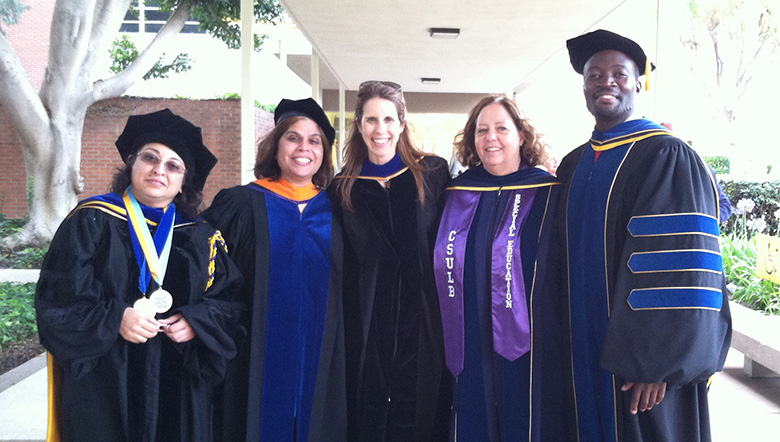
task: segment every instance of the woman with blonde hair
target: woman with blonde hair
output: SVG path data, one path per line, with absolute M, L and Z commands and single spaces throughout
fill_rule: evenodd
M 367 81 L 359 87 L 354 122 L 344 147 L 345 161 L 343 169 L 329 189 L 337 214 L 342 220 L 345 234 L 344 295 L 349 437 L 349 441 L 425 441 L 446 439 L 449 410 L 449 395 L 444 374 L 441 328 L 431 264 L 431 255 L 438 214 L 437 203 L 449 178 L 447 162 L 439 157 L 425 153 L 416 147 L 409 133 L 406 117 L 406 108 L 401 86 L 389 81 Z

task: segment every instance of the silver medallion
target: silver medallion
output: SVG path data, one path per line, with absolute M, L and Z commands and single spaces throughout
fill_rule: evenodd
M 150 299 L 143 297 L 133 303 L 133 308 L 137 310 L 144 316 L 150 318 L 154 318 L 156 311 L 154 303 Z
M 149 299 L 153 305 L 156 313 L 165 313 L 172 307 L 173 303 L 173 299 L 171 294 L 167 291 L 161 288 L 152 293 L 149 297 Z

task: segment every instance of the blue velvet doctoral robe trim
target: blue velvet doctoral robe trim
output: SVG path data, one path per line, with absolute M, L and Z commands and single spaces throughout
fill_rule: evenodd
M 360 173 L 360 177 L 388 177 L 400 171 L 406 167 L 406 166 L 397 152 L 394 157 L 385 164 L 379 165 L 371 162 L 367 159 L 365 160 Z
M 122 195 L 111 193 L 98 195 L 82 200 L 72 212 L 80 209 L 89 208 L 100 210 L 118 218 L 126 220 L 127 216 Z M 154 226 L 158 225 L 161 220 L 165 209 L 149 207 L 139 203 L 145 218 L 149 224 Z M 195 222 L 196 220 L 187 218 L 177 211 L 174 226 L 178 226 Z
M 529 308 L 537 302 L 534 287 L 539 236 L 550 199 L 550 193 L 558 181 L 543 169 L 525 167 L 507 176 L 493 176 L 480 166 L 468 170 L 451 183 L 448 189 L 478 189 L 482 191 L 467 240 L 464 269 L 464 368 L 455 383 L 450 437 L 450 441 L 542 441 L 541 422 L 544 418 L 540 405 L 542 377 L 546 375 L 559 379 L 561 373 L 546 372 L 539 363 L 540 344 L 534 341 L 529 352 L 514 361 L 509 361 L 495 352 L 493 346 L 490 285 L 491 251 L 499 219 L 509 201 L 510 192 L 499 192 L 498 189 L 533 187 L 537 188 L 533 207 L 526 220 L 522 232 L 521 263 L 532 325 L 552 322 L 546 310 Z
M 306 442 L 308 438 L 326 316 L 330 273 L 330 257 L 332 222 L 332 207 L 327 194 L 323 191 L 310 200 L 302 214 L 299 210 L 298 203 L 279 196 L 265 188 L 250 183 L 249 188 L 265 193 L 269 221 L 270 256 L 269 291 L 263 383 L 261 429 L 261 442 L 289 441 Z
M 610 309 L 608 298 L 604 296 L 589 296 L 590 292 L 601 294 L 607 291 L 604 229 L 610 188 L 618 169 L 629 150 L 630 143 L 602 152 L 596 162 L 594 149 L 585 149 L 572 181 L 568 200 L 567 225 L 570 256 L 570 289 L 572 329 L 579 331 L 572 334 L 572 351 L 580 441 L 617 441 L 614 409 L 616 392 L 611 374 L 600 367 L 599 361 Z M 588 269 L 588 272 L 577 272 L 572 269 Z
M 719 231 L 718 220 L 713 217 L 701 214 L 661 214 L 663 215 L 641 216 L 634 216 L 629 223 L 628 228 L 630 234 L 635 237 L 642 236 L 671 235 L 692 234 L 702 234 L 714 236 L 719 236 Z
M 575 391 L 580 440 L 619 441 L 615 398 L 621 393 L 612 374 L 601 367 L 600 361 L 611 310 L 607 261 L 613 257 L 608 256 L 604 229 L 615 178 L 635 143 L 653 136 L 669 136 L 667 129 L 648 120 L 640 119 L 625 122 L 605 132 L 594 130 L 589 148 L 584 149 L 571 181 L 566 219 L 569 256 L 569 280 Z M 657 250 L 633 255 L 627 264 L 633 274 L 700 271 L 720 273 L 722 268 L 720 255 L 707 250 Z M 692 308 L 720 309 L 722 295 L 720 291 L 710 287 L 664 287 L 633 290 L 626 300 L 632 309 L 639 310 Z M 627 227 L 631 235 L 647 237 L 690 234 L 709 235 L 717 234 L 717 221 L 710 216 L 697 213 L 670 213 L 634 217 Z
M 643 118 L 641 119 L 627 121 L 616 126 L 604 132 L 594 128 L 590 142 L 592 148 L 597 151 L 602 151 L 634 142 L 657 135 L 667 135 L 670 133 L 667 128 L 649 120 Z
M 719 310 L 722 306 L 722 292 L 716 289 L 708 288 L 663 288 L 634 289 L 628 297 L 628 302 L 632 309 L 637 310 L 642 310 L 662 308 L 699 308 L 715 310 Z
M 522 165 L 519 171 L 503 176 L 495 176 L 486 171 L 483 166 L 472 168 L 468 174 L 464 173 L 457 177 L 447 188 L 447 190 L 456 189 L 472 189 L 482 191 L 494 191 L 500 188 L 513 188 L 534 187 L 544 184 L 558 184 L 557 179 L 544 169 L 530 167 Z

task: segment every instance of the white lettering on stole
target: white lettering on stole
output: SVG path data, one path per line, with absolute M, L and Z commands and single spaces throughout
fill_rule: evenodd
M 505 308 L 510 309 L 512 308 L 512 296 L 513 296 L 511 288 L 512 276 L 511 269 L 512 271 L 512 263 L 514 239 L 509 239 L 507 243 L 506 260 L 506 273 L 505 277 L 506 285 L 506 301 Z M 517 228 L 516 222 L 518 217 L 521 199 L 521 196 L 518 192 L 515 196 L 512 213 L 512 221 L 509 227 L 509 232 L 508 236 L 512 238 L 516 236 Z
M 445 258 L 448 277 L 448 296 L 451 298 L 455 297 L 455 293 L 454 280 L 452 275 L 452 271 L 454 267 L 454 242 L 457 232 L 454 230 L 450 231 L 447 239 L 446 252 L 447 257 Z

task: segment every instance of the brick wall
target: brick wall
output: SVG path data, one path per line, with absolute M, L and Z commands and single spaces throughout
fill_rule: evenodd
M 27 213 L 26 188 L 26 172 L 18 135 L 11 122 L 5 107 L 0 105 L 0 212 L 11 218 L 21 218 Z
M 9 25 L 3 24 L 3 28 L 6 32 L 6 36 L 11 46 L 23 65 L 32 85 L 36 90 L 40 89 L 45 74 L 45 70 L 48 59 L 49 43 L 49 37 L 55 2 L 54 0 L 26 0 L 21 3 L 30 7 L 22 13 L 19 23 L 15 25 Z
M 200 100 L 152 99 L 123 97 L 95 103 L 90 107 L 86 116 L 82 141 L 81 173 L 84 179 L 85 189 L 78 199 L 108 192 L 114 171 L 123 165 L 114 144 L 130 115 L 147 113 L 167 108 L 202 128 L 205 144 L 219 160 L 209 177 L 204 192 L 204 202 L 208 205 L 220 189 L 241 184 L 240 141 L 240 100 Z M 21 218 L 27 214 L 26 189 L 26 176 L 19 138 L 11 123 L 6 109 L 0 105 L 0 212 L 10 218 Z M 256 134 L 260 137 L 273 128 L 273 114 L 258 109 L 256 113 Z M 245 164 L 244 168 L 251 168 L 252 164 Z

